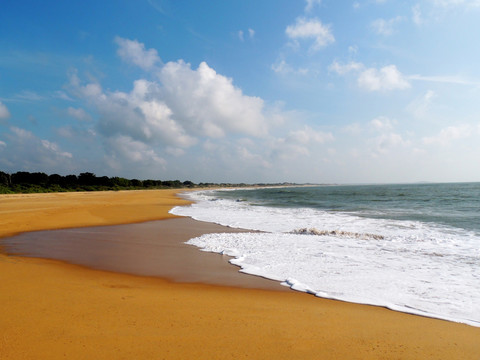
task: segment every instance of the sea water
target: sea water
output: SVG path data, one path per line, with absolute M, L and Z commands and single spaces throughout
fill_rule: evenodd
M 459 183 L 455 184 L 428 184 L 294 187 L 199 191 L 186 195 L 196 202 L 190 206 L 174 207 L 172 213 L 223 225 L 260 231 L 248 233 L 208 234 L 188 241 L 205 251 L 223 253 L 233 257 L 231 263 L 240 266 L 242 272 L 277 280 L 295 290 L 308 292 L 321 297 L 386 307 L 394 310 L 480 326 L 480 183 Z

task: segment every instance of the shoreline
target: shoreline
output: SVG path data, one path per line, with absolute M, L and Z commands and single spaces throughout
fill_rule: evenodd
M 231 257 L 203 251 L 192 245 L 184 244 L 190 239 L 208 233 L 234 233 L 248 231 L 195 220 L 185 217 L 174 218 L 123 225 L 115 225 L 29 232 L 6 238 L 1 241 L 4 253 L 17 256 L 55 260 L 82 266 L 91 269 L 141 276 L 158 277 L 176 283 L 194 283 L 280 291 L 289 291 L 288 287 L 283 286 L 277 281 L 239 272 L 240 268 L 229 263 Z
M 228 356 L 258 358 L 390 359 L 399 358 L 449 359 L 454 358 L 477 359 L 480 352 L 480 330 L 470 326 L 395 312 L 386 309 L 317 298 L 307 294 L 291 291 L 254 290 L 236 287 L 186 283 L 172 283 L 161 278 L 129 275 L 90 269 L 57 261 L 4 255 L 0 252 L 0 304 L 2 304 L 0 330 L 4 335 L 0 340 L 0 358 L 85 358 L 89 357 L 112 358 L 134 357 L 151 358 L 220 358 Z M 160 218 L 177 218 L 167 213 L 171 207 L 189 202 L 176 196 L 180 191 L 147 190 L 126 194 L 115 192 L 107 194 L 92 193 L 69 196 L 8 195 L 0 198 L 0 237 L 47 227 L 66 228 L 143 222 Z M 235 272 L 235 267 L 228 265 Z

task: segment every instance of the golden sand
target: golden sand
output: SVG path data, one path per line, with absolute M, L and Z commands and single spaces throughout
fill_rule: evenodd
M 480 359 L 480 328 L 404 314 L 380 308 L 319 299 L 309 295 L 295 292 L 280 292 L 194 284 L 176 284 L 157 278 L 141 277 L 94 270 L 50 260 L 22 258 L 0 255 L 0 359 L 243 359 Z M 21 195 L 0 196 L 0 236 L 33 230 L 136 222 L 167 217 L 167 209 L 185 201 L 176 198 L 173 191 L 124 192 Z
M 64 193 L 24 194 L 0 195 L 0 237 L 16 234 L 20 232 L 89 226 L 123 224 L 176 217 L 167 212 L 175 205 L 188 204 L 188 201 L 180 199 L 175 195 L 179 191 L 171 190 L 151 190 L 149 191 L 119 191 Z

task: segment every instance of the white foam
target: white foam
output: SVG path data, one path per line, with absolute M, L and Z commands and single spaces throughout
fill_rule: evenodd
M 262 231 L 267 233 L 208 234 L 187 242 L 207 251 L 222 253 L 235 257 L 230 262 L 241 267 L 243 272 L 270 278 L 281 282 L 295 290 L 309 292 L 322 297 L 388 307 L 394 310 L 440 318 L 480 326 L 480 266 L 480 239 L 471 233 L 457 229 L 441 227 L 413 221 L 399 221 L 362 218 L 339 213 L 330 213 L 307 208 L 297 209 L 288 209 L 253 206 L 247 203 L 220 199 L 212 201 L 211 192 L 190 194 L 197 203 L 172 209 L 172 213 L 229 226 Z M 300 228 L 316 228 L 322 235 L 290 233 Z M 354 236 L 356 234 L 374 234 L 379 236 L 374 237 Z

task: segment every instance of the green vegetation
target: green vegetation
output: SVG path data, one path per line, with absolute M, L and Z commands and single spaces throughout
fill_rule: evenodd
M 129 179 L 118 177 L 111 177 L 103 176 L 99 177 L 92 173 L 88 172 L 82 173 L 78 175 L 68 175 L 64 176 L 56 174 L 48 175 L 41 172 L 29 173 L 31 172 L 18 172 L 10 174 L 0 171 L 0 193 L 27 193 L 50 192 L 87 191 L 122 190 L 149 189 L 180 188 L 193 187 L 198 186 L 190 181 L 182 182 L 178 180 L 170 180 L 166 181 L 156 180 L 147 180 Z
M 63 192 L 86 191 L 127 190 L 152 189 L 194 188 L 217 187 L 240 187 L 253 186 L 248 184 L 210 183 L 202 183 L 196 184 L 191 181 L 168 180 L 166 181 L 146 179 L 148 180 L 129 179 L 118 177 L 97 176 L 89 172 L 80 173 L 79 175 L 68 175 L 64 176 L 56 174 L 47 175 L 41 172 L 29 173 L 31 172 L 18 172 L 10 174 L 0 171 L 0 194 L 17 193 Z M 275 184 L 278 185 L 288 185 L 286 184 Z M 266 185 L 264 184 L 255 184 L 258 185 Z

